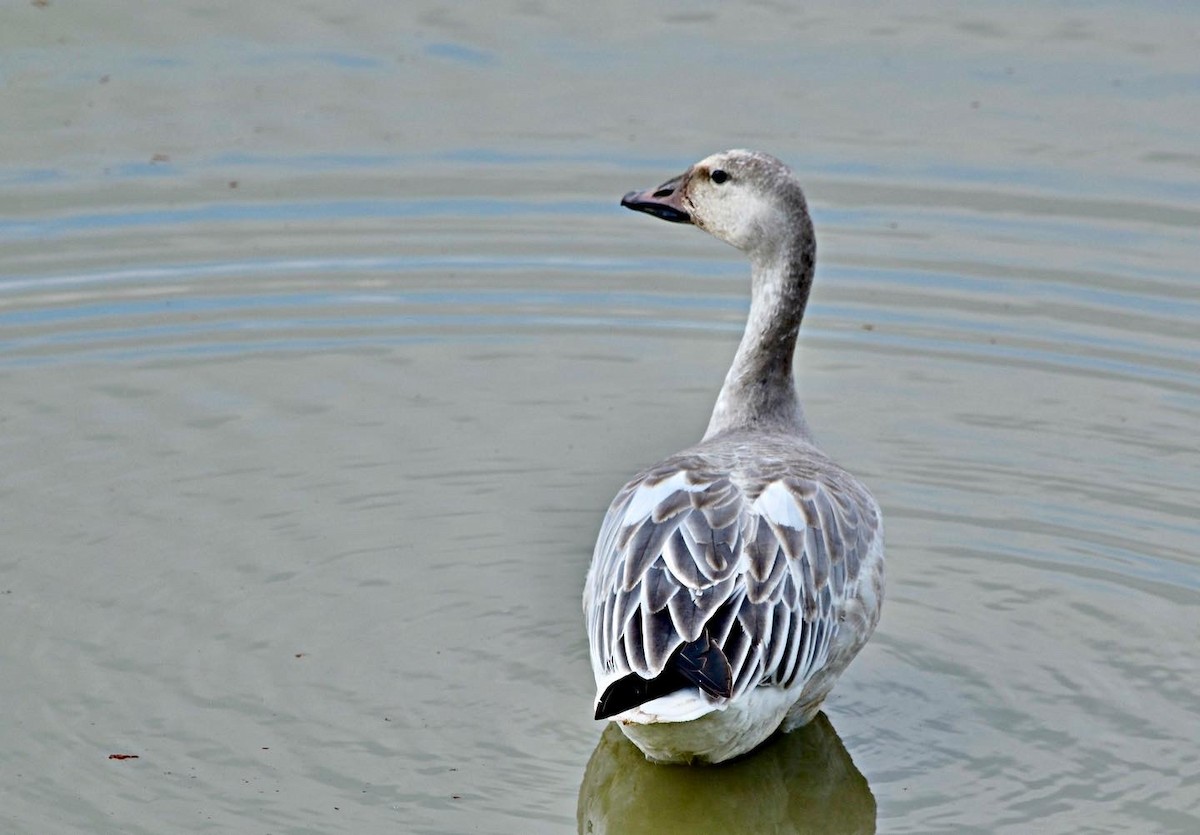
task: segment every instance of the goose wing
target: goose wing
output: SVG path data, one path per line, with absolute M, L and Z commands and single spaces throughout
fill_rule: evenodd
M 695 461 L 673 462 L 640 475 L 619 491 L 604 519 L 585 588 L 584 605 L 593 666 L 599 690 L 630 675 L 655 680 L 681 659 L 711 660 L 711 647 L 718 648 L 729 669 L 709 669 L 708 679 L 686 675 L 716 705 L 762 683 L 791 688 L 824 666 L 838 630 L 841 611 L 854 593 L 879 519 L 872 499 L 846 485 L 786 476 L 741 487 L 725 474 Z

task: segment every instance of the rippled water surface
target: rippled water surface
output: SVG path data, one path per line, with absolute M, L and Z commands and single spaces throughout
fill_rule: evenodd
M 517 833 L 548 832 L 1200 832 L 1200 374 L 1200 78 L 1195 59 L 1200 11 L 1178 3 L 824 5 L 805 7 L 612 4 L 585 12 L 541 4 L 77 3 L 53 1 L 0 8 L 0 706 L 0 828 L 7 832 Z M 789 161 L 806 185 L 821 241 L 817 282 L 797 357 L 803 397 L 822 446 L 871 485 L 888 519 L 889 595 L 880 629 L 812 727 L 730 767 L 699 772 L 651 767 L 594 721 L 578 596 L 603 508 L 628 475 L 699 437 L 747 311 L 747 270 L 737 253 L 696 232 L 619 210 L 619 194 L 663 181 L 703 154 L 729 146 L 762 147 Z

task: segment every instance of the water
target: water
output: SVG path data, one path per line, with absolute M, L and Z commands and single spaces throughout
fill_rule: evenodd
M 1168 4 L 978 5 L 783 9 L 680 4 L 651 13 L 627 3 L 571 12 L 529 3 L 478 5 L 110 4 L 93 8 L 53 1 L 0 10 L 0 427 L 0 728 L 0 822 L 6 832 L 460 832 L 689 831 L 745 806 L 744 831 L 1027 832 L 1194 832 L 1200 829 L 1200 575 L 1196 427 L 1200 412 L 1200 163 L 1194 47 L 1200 13 Z M 746 314 L 746 269 L 737 254 L 698 233 L 619 210 L 619 194 L 661 181 L 710 151 L 737 145 L 765 148 L 790 162 L 806 184 L 820 236 L 819 274 L 798 357 L 806 408 L 824 447 L 872 486 L 888 519 L 889 595 L 880 629 L 827 704 L 828 721 L 721 772 L 682 774 L 649 768 L 589 719 L 592 689 L 577 598 L 603 508 L 627 475 L 699 436 Z

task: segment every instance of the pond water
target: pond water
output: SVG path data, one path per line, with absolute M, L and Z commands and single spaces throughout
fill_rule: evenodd
M 611 4 L 583 11 L 534 2 L 446 5 L 423 2 L 76 4 L 52 0 L 0 9 L 0 705 L 0 823 L 5 832 L 511 833 L 572 832 L 1200 832 L 1200 283 L 1199 8 L 1163 3 L 811 5 Z M 725 769 L 654 768 L 590 717 L 592 685 L 578 599 L 596 531 L 609 498 L 631 473 L 699 437 L 747 312 L 747 269 L 737 253 L 698 233 L 620 210 L 620 194 L 660 182 L 709 152 L 732 146 L 763 148 L 788 161 L 806 185 L 820 240 L 818 276 L 797 359 L 806 411 L 824 448 L 872 486 L 888 520 L 889 592 L 880 628 L 813 726 Z

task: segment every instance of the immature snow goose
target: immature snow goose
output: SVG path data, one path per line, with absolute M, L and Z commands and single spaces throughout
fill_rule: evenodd
M 583 603 L 597 690 L 595 718 L 612 719 L 651 761 L 720 763 L 751 750 L 779 729 L 790 730 L 812 720 L 837 678 L 875 630 L 883 595 L 883 534 L 879 506 L 864 486 L 815 447 L 795 390 L 791 361 L 813 276 L 816 241 L 802 190 L 785 164 L 766 154 L 733 149 L 707 158 L 658 188 L 624 195 L 622 205 L 672 222 L 693 224 L 746 253 L 752 264 L 751 305 L 746 328 L 701 442 L 639 473 L 616 495 L 603 522 L 585 586 Z

